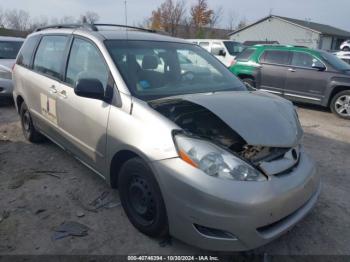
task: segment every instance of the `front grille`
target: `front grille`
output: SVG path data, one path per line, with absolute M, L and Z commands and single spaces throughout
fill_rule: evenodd
M 261 169 L 266 175 L 281 176 L 287 174 L 293 171 L 293 169 L 297 167 L 299 163 L 300 157 L 300 146 L 298 146 L 294 148 L 285 149 L 281 150 L 277 150 L 278 154 L 272 155 L 273 156 L 259 163 L 260 170 Z

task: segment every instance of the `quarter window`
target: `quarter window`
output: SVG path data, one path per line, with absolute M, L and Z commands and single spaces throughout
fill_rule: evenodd
M 32 58 L 34 50 L 37 44 L 40 37 L 41 36 L 36 35 L 36 36 L 29 37 L 25 42 L 25 43 L 21 49 L 19 55 L 18 54 L 17 64 L 28 68 L 30 67 L 30 65 Z
M 98 49 L 91 42 L 77 38 L 74 39 L 67 68 L 66 78 L 66 82 L 71 85 L 75 85 L 76 81 L 80 79 L 91 78 L 99 80 L 106 89 L 108 81 L 109 71 L 104 59 Z
M 254 53 L 256 49 L 248 48 L 244 50 L 236 57 L 237 62 L 238 61 L 249 61 L 249 60 Z
M 209 51 L 209 42 L 199 42 L 199 46 L 200 46 L 208 51 Z
M 68 36 L 44 36 L 41 41 L 35 56 L 34 63 L 34 67 L 33 65 L 35 71 L 40 72 L 58 79 L 61 77 L 61 71 L 62 65 L 64 58 L 64 53 L 68 39 Z
M 260 60 L 261 63 L 273 64 L 284 65 L 288 65 L 289 63 L 289 55 L 290 53 L 286 51 L 272 50 L 267 50 L 269 51 L 265 51 Z

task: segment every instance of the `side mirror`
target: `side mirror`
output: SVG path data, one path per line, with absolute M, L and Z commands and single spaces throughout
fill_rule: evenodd
M 76 83 L 74 90 L 75 94 L 82 97 L 96 99 L 102 100 L 105 98 L 105 94 L 103 86 L 101 82 L 97 79 L 79 79 Z
M 221 56 L 225 57 L 226 55 L 226 51 L 222 49 L 220 49 L 218 53 L 219 56 Z
M 322 64 L 313 64 L 312 67 L 313 68 L 319 71 L 325 71 L 326 69 L 326 67 Z
M 316 59 L 313 60 L 312 68 L 313 68 L 319 71 L 325 71 L 326 69 L 326 68 L 323 63 L 322 63 Z

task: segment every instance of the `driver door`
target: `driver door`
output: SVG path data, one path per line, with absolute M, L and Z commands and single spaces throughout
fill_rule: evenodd
M 103 85 L 105 89 L 109 86 L 110 75 L 108 67 L 102 55 L 98 49 L 93 43 L 86 39 L 76 37 L 73 41 L 67 65 L 65 82 L 59 86 L 57 105 L 59 126 L 64 138 L 63 142 L 65 147 L 81 160 L 100 173 L 104 173 L 106 166 L 106 133 L 110 108 L 110 104 L 105 101 L 81 97 L 77 96 L 74 91 L 74 86 L 78 79 L 85 79 L 87 78 L 99 80 Z

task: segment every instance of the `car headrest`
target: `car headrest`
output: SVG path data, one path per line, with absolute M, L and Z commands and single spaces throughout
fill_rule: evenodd
M 156 56 L 152 55 L 146 55 L 143 57 L 142 64 L 142 69 L 147 70 L 151 69 L 155 69 L 157 68 L 159 63 L 158 62 L 158 58 Z

